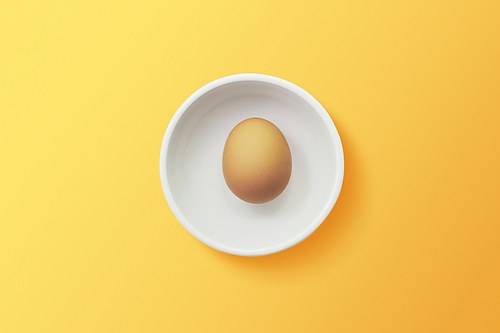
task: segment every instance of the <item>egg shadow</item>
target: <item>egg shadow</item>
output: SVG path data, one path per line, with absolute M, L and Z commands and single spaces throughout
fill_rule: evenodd
M 346 236 L 356 220 L 360 207 L 360 202 L 364 186 L 363 176 L 359 157 L 349 133 L 343 131 L 337 122 L 335 124 L 340 135 L 344 152 L 344 180 L 340 195 L 333 209 L 318 229 L 310 236 L 300 243 L 282 252 L 260 257 L 243 257 L 210 250 L 215 258 L 244 271 L 261 271 L 280 273 L 289 273 L 299 269 L 303 269 L 326 257 L 334 257 L 337 244 Z M 335 262 L 328 261 L 329 266 Z

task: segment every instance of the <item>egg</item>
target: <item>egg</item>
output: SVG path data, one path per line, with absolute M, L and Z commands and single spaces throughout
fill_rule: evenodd
M 232 129 L 226 141 L 223 152 L 223 173 L 227 186 L 240 199 L 253 204 L 259 204 L 268 202 L 279 196 L 285 189 L 290 179 L 292 168 L 292 158 L 289 146 L 283 134 L 273 123 L 261 118 L 250 118 L 241 122 Z

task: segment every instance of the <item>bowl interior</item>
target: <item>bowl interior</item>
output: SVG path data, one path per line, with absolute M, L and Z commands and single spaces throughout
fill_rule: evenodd
M 242 81 L 225 84 L 209 91 L 190 104 L 176 124 L 169 142 L 166 163 L 168 183 L 172 198 L 176 206 L 178 220 L 199 239 L 226 252 L 264 253 L 268 249 L 275 249 L 285 245 L 290 246 L 308 236 L 323 221 L 325 209 L 329 211 L 335 188 L 339 186 L 339 170 L 343 165 L 339 165 L 338 150 L 324 120 L 312 106 L 294 92 L 274 84 L 256 81 Z M 226 185 L 222 171 L 222 155 L 225 142 L 231 130 L 240 122 L 251 117 L 264 118 L 275 124 L 283 133 L 290 147 L 292 158 L 292 173 L 288 186 L 282 194 L 272 201 L 264 204 L 249 204 L 236 197 Z

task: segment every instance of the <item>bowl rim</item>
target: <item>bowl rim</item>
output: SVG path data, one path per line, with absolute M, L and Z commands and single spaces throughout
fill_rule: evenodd
M 319 102 L 305 90 L 290 82 L 270 75 L 250 73 L 231 75 L 217 79 L 201 87 L 185 100 L 175 113 L 168 125 L 162 141 L 159 164 L 160 178 L 165 198 L 172 212 L 180 224 L 193 236 L 203 243 L 219 251 L 240 256 L 262 256 L 280 252 L 296 245 L 308 237 L 323 223 L 333 208 L 340 194 L 344 176 L 344 155 L 341 140 L 337 130 L 329 114 Z M 244 250 L 224 245 L 206 236 L 192 225 L 180 210 L 170 189 L 170 183 L 168 178 L 167 165 L 170 144 L 174 130 L 182 117 L 195 101 L 204 95 L 217 88 L 226 85 L 246 81 L 250 81 L 266 83 L 281 87 L 295 94 L 311 106 L 318 114 L 327 128 L 333 143 L 336 152 L 335 157 L 338 166 L 335 176 L 335 184 L 331 191 L 329 200 L 320 216 L 305 230 L 284 242 L 269 247 Z

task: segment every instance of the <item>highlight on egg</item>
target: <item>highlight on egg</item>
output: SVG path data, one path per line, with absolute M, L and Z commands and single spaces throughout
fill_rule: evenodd
M 290 179 L 292 168 L 292 158 L 289 146 L 283 134 L 273 123 L 261 118 L 249 118 L 236 125 L 230 133 L 226 141 L 223 152 L 223 173 L 227 186 L 240 199 L 253 204 L 259 204 L 268 202 L 279 196 L 286 188 Z

